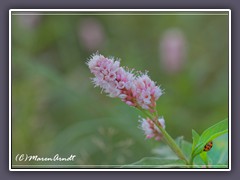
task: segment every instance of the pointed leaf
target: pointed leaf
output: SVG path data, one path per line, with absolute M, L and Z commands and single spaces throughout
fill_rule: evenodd
M 202 152 L 201 154 L 200 152 L 200 156 L 203 161 L 205 164 L 206 165 L 208 165 L 208 161 L 207 152 Z
M 225 142 L 228 141 L 228 135 L 226 134 L 223 135 L 213 140 L 213 146 L 211 150 L 207 152 L 208 160 L 208 167 L 211 168 L 227 168 L 228 166 L 228 143 Z M 205 164 L 200 155 L 203 153 L 201 153 L 194 158 L 194 167 L 197 168 L 202 168 L 204 165 Z
M 191 150 L 192 144 L 185 140 L 184 141 L 184 137 L 182 136 L 178 137 L 175 139 L 175 141 L 182 151 L 187 158 L 189 158 L 191 154 Z
M 200 137 L 198 133 L 194 130 L 192 128 L 192 139 L 193 137 L 192 151 L 193 151 L 196 145 L 197 144 Z
M 228 119 L 226 119 L 210 127 L 206 130 L 203 132 L 198 141 L 198 142 L 193 151 L 193 153 L 192 157 L 194 157 L 199 154 L 203 151 L 205 145 L 210 141 L 218 137 L 219 136 L 228 132 Z

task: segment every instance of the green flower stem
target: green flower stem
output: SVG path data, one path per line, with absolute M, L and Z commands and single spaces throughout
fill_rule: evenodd
M 155 119 L 158 119 L 157 115 L 156 117 L 147 111 L 142 109 L 139 110 L 145 114 L 145 115 L 150 117 L 151 119 L 160 130 L 162 133 L 165 140 L 168 145 L 172 150 L 178 157 L 186 162 L 186 164 L 190 164 L 189 163 L 182 151 L 171 136 L 167 133 L 167 131 L 163 128 L 157 123 L 156 123 Z
M 165 140 L 168 145 L 172 150 L 179 158 L 183 160 L 188 164 L 189 164 L 188 161 L 183 153 L 176 143 L 173 139 L 167 132 L 167 131 L 156 123 L 154 124 L 159 128 L 162 133 Z
M 155 120 L 159 119 L 158 118 L 157 114 L 155 111 L 156 115 L 151 114 L 150 112 L 140 108 L 136 108 L 139 110 L 147 116 L 150 117 L 150 118 L 154 123 L 160 130 L 161 131 L 164 138 L 164 139 L 168 145 L 172 150 L 179 158 L 183 160 L 189 165 L 189 163 L 187 159 L 180 148 L 178 146 L 172 137 L 168 134 L 166 130 L 159 125 Z
M 193 159 L 195 159 L 191 156 L 189 163 L 190 166 L 193 167 Z
M 193 162 L 195 157 L 197 157 L 195 156 L 197 155 L 193 156 L 193 152 L 192 152 L 190 157 L 189 164 L 189 165 L 193 166 Z

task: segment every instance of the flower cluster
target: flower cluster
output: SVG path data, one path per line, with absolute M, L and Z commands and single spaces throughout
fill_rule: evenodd
M 161 140 L 163 136 L 161 132 L 157 126 L 155 125 L 153 121 L 148 118 L 144 119 L 145 118 L 141 118 L 139 121 L 141 124 L 140 128 L 143 130 L 146 136 L 146 138 L 155 138 L 155 140 Z M 163 127 L 165 130 L 165 122 L 163 118 L 159 118 L 157 122 L 159 126 Z
M 120 66 L 120 61 L 112 58 L 107 58 L 102 55 L 98 54 L 94 54 L 87 63 L 91 71 L 95 76 L 93 79 L 93 83 L 97 86 L 101 87 L 110 97 L 119 97 L 122 101 L 131 106 L 148 110 L 153 111 L 156 105 L 156 101 L 162 94 L 162 90 L 151 80 L 147 74 L 142 74 L 138 76 L 135 76 L 132 71 L 128 71 L 121 67 Z

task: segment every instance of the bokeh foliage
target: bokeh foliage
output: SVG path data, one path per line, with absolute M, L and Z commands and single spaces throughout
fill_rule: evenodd
M 118 57 L 122 59 L 120 64 L 143 71 L 148 70 L 151 78 L 162 86 L 165 92 L 163 96 L 159 98 L 157 108 L 160 114 L 164 116 L 167 130 L 173 137 L 184 136 L 184 140 L 192 141 L 191 132 L 193 128 L 200 132 L 228 116 L 228 16 L 224 15 L 154 15 L 150 16 L 138 15 L 41 15 L 31 24 L 26 24 L 23 20 L 30 17 L 15 15 L 12 18 L 12 155 L 27 153 L 31 155 L 50 156 L 58 153 L 62 156 L 77 154 L 77 160 L 74 164 L 87 165 L 115 165 L 128 164 L 153 155 L 153 149 L 159 146 L 159 142 L 152 140 L 146 140 L 142 132 L 138 127 L 138 118 L 139 112 L 133 108 L 127 106 L 118 99 L 112 99 L 100 93 L 100 88 L 94 88 L 90 79 L 91 75 L 85 63 L 92 53 L 96 52 L 96 49 L 88 49 L 79 35 L 84 22 L 92 20 L 100 24 L 104 35 L 104 43 L 97 48 L 102 55 Z M 174 74 L 169 74 L 166 69 L 161 66 L 159 53 L 159 42 L 163 33 L 172 28 L 177 28 L 184 34 L 187 44 L 187 56 L 181 71 Z M 21 162 L 15 162 L 13 157 L 13 165 Z

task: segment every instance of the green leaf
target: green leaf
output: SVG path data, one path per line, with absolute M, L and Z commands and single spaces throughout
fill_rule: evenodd
M 192 128 L 192 139 L 193 137 L 192 151 L 193 151 L 195 147 L 199 140 L 199 136 L 200 137 L 198 133 L 194 130 Z
M 186 167 L 186 165 L 185 161 L 178 159 L 168 159 L 153 157 L 146 157 L 134 163 L 127 165 L 122 166 L 122 168 L 178 168 L 182 167 L 182 168 Z
M 217 138 L 213 141 L 213 146 L 211 150 L 209 151 L 208 152 L 208 156 L 211 161 L 211 164 L 214 165 L 219 165 L 221 164 L 228 165 L 228 143 L 225 142 L 228 142 L 228 134 L 225 134 Z M 210 165 L 210 162 L 209 163 Z
M 226 143 L 228 140 L 228 134 L 225 134 L 215 139 L 214 140 L 212 149 L 206 153 L 208 157 L 208 168 L 227 168 L 228 166 L 228 143 Z M 201 168 L 203 167 L 205 163 L 204 164 L 203 160 L 200 155 L 203 153 L 201 153 L 194 158 L 194 167 L 197 168 Z
M 205 164 L 206 165 L 208 165 L 208 159 L 207 152 L 203 152 L 199 154 L 201 155 L 200 156 L 201 158 Z
M 153 153 L 158 157 L 164 158 L 167 159 L 178 159 L 177 155 L 170 149 L 170 147 L 162 142 L 160 142 L 160 145 L 152 150 L 152 154 Z M 191 143 L 185 140 L 183 136 L 180 136 L 175 139 L 176 144 L 179 146 L 183 153 L 186 157 L 186 158 L 190 158 L 192 145 Z
M 190 142 L 186 141 L 185 141 L 183 136 L 179 136 L 181 137 L 177 137 L 175 140 L 175 141 L 180 148 L 183 152 L 186 157 L 189 158 L 190 158 L 191 153 L 191 149 L 192 145 Z
M 195 147 L 193 151 L 192 156 L 193 158 L 197 155 L 201 153 L 203 150 L 205 145 L 210 141 L 218 137 L 219 136 L 224 134 L 228 132 L 228 119 L 226 119 L 210 127 L 202 133 L 202 134 L 199 138 L 198 142 Z

